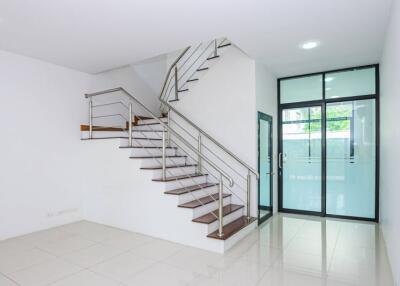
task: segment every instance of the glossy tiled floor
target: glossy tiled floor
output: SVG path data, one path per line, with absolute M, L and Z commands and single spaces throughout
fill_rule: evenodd
M 58 286 L 173 285 L 236 285 L 240 286 L 319 285 L 333 286 L 358 285 L 366 286 L 370 285 L 389 286 L 393 284 L 382 238 L 376 224 L 286 215 L 276 215 L 252 233 L 224 255 L 217 254 L 129 232 L 84 221 L 0 242 L 0 286 L 26 286 L 51 285 Z

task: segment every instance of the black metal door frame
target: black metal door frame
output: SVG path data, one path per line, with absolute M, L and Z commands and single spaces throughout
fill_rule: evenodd
M 380 90 L 379 79 L 379 64 L 370 65 L 334 70 L 294 76 L 277 79 L 278 94 L 278 180 L 278 211 L 280 212 L 311 215 L 359 220 L 379 222 L 379 147 L 380 122 L 379 115 L 379 94 Z M 336 103 L 350 101 L 364 100 L 366 99 L 375 99 L 376 128 L 375 133 L 376 150 L 375 159 L 375 218 L 369 218 L 337 215 L 327 214 L 326 211 L 326 105 L 329 103 Z M 279 157 L 283 150 L 282 115 L 283 110 L 291 108 L 314 107 L 321 106 L 321 153 L 322 157 L 321 174 L 322 175 L 321 180 L 321 212 L 308 211 L 288 209 L 283 208 L 283 185 L 282 166 L 279 166 L 280 161 Z M 373 66 L 376 70 L 375 77 L 376 94 L 372 94 L 340 98 L 334 98 L 326 99 L 325 94 L 325 76 L 330 73 L 360 69 L 372 68 Z M 305 77 L 315 75 L 322 75 L 322 99 L 302 102 L 280 104 L 280 83 L 282 80 Z
M 258 180 L 258 210 L 257 208 L 258 216 L 258 223 L 261 224 L 273 215 L 273 120 L 272 116 L 266 114 L 258 111 L 258 117 L 257 121 L 258 127 L 258 171 L 260 174 L 260 160 L 261 162 L 260 153 L 261 140 L 260 135 L 260 121 L 262 120 L 266 121 L 270 124 L 268 142 L 269 140 L 268 148 L 268 152 L 270 155 L 270 184 L 269 188 L 270 192 L 270 207 L 264 209 L 270 211 L 270 213 L 261 218 L 260 215 L 260 210 L 265 208 L 260 205 L 261 179 Z

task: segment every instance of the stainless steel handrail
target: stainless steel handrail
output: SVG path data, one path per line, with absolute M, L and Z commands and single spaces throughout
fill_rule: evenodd
M 168 79 L 170 76 L 172 70 L 178 62 L 186 53 L 190 48 L 190 46 L 189 46 L 185 48 L 177 58 L 171 65 L 166 75 L 166 77 L 164 81 L 163 85 L 159 98 L 161 99 L 162 96 L 164 92 Z
M 173 111 L 176 114 L 183 119 L 188 123 L 200 133 L 206 137 L 217 146 L 222 149 L 222 150 L 233 158 L 252 173 L 256 176 L 257 179 L 259 179 L 259 173 L 254 169 L 242 160 L 239 158 L 232 152 L 220 143 L 210 135 L 208 134 L 199 127 L 193 122 L 186 117 L 178 111 L 167 102 L 162 99 L 160 99 L 160 100 L 164 106 L 168 107 L 168 109 Z
M 234 184 L 234 180 L 220 168 L 216 164 L 211 161 L 204 155 L 195 148 L 180 135 L 166 124 L 158 117 L 144 105 L 132 95 L 123 88 L 119 86 L 118 88 L 110 89 L 92 93 L 85 94 L 85 98 L 89 98 L 100 95 L 104 94 L 117 92 L 121 91 L 126 95 L 132 100 L 144 109 L 147 113 L 153 117 L 153 119 L 157 120 L 160 124 L 163 127 L 176 137 L 180 141 L 184 143 L 190 150 L 200 157 L 205 161 L 213 168 L 229 181 L 231 188 Z

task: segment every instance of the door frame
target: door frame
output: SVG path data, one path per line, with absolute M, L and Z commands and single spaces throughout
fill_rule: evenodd
M 379 187 L 380 157 L 380 84 L 379 78 L 380 74 L 379 63 L 378 64 L 367 65 L 319 72 L 280 78 L 277 79 L 277 86 L 278 130 L 278 211 L 281 212 L 298 214 L 313 215 L 325 217 L 340 218 L 356 220 L 379 222 L 379 196 L 380 192 Z M 326 104 L 331 103 L 360 100 L 375 99 L 375 187 L 375 218 L 370 218 L 338 215 L 326 214 Z M 279 166 L 279 155 L 283 152 L 282 127 L 282 110 L 290 108 L 297 108 L 313 106 L 317 106 L 321 105 L 322 143 L 322 162 L 321 183 L 323 184 L 321 198 L 321 213 L 315 212 L 287 209 L 283 208 L 283 181 L 282 170 Z M 374 68 L 375 68 L 375 94 L 370 94 L 348 97 L 327 99 L 325 93 L 325 78 L 326 74 L 336 72 L 349 71 L 359 69 Z M 322 75 L 322 99 L 302 102 L 280 104 L 281 93 L 280 88 L 280 82 L 283 80 L 304 77 Z
M 257 208 L 258 224 L 260 224 L 267 220 L 273 216 L 273 182 L 274 176 L 273 178 L 274 173 L 273 164 L 273 117 L 267 114 L 258 111 L 257 121 L 258 131 L 258 151 L 258 171 L 260 175 L 260 148 L 261 144 L 260 139 L 260 120 L 268 121 L 270 125 L 269 136 L 269 143 L 268 147 L 270 156 L 270 185 L 269 190 L 270 188 L 270 208 L 269 206 L 270 213 L 262 218 L 260 218 L 260 205 L 261 179 L 258 180 L 258 193 L 257 197 L 258 199 Z
M 284 212 L 289 213 L 322 216 L 326 213 L 326 186 L 325 182 L 326 174 L 326 160 L 325 156 L 326 137 L 326 128 L 325 119 L 323 115 L 325 114 L 325 104 L 318 102 L 313 101 L 311 102 L 304 102 L 292 104 L 292 103 L 280 106 L 278 118 L 278 174 L 278 208 L 279 212 Z M 280 167 L 280 154 L 283 154 L 283 141 L 282 114 L 283 110 L 287 109 L 304 108 L 309 107 L 321 107 L 321 212 L 313 211 L 300 210 L 292 209 L 288 209 L 283 207 L 283 179 L 282 172 L 284 166 Z

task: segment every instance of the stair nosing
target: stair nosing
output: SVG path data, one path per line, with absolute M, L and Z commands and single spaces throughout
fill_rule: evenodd
M 167 169 L 178 168 L 195 167 L 198 165 L 196 164 L 189 164 L 185 165 L 178 165 L 166 166 Z M 162 166 L 156 166 L 154 167 L 142 167 L 139 169 L 144 170 L 158 170 L 162 169 Z
M 202 184 L 194 185 L 176 189 L 171 190 L 164 192 L 164 194 L 173 195 L 180 195 L 185 194 L 196 191 L 212 187 L 219 185 L 218 183 L 204 183 Z M 180 193 L 172 193 L 180 190 L 182 190 L 182 192 Z M 190 189 L 191 186 L 194 189 Z
M 230 233 L 226 234 L 222 237 L 218 237 L 216 234 L 218 233 L 218 230 L 214 231 L 207 235 L 208 238 L 211 238 L 221 240 L 226 240 L 233 236 L 237 233 L 239 232 L 246 227 L 250 225 L 255 221 L 258 220 L 254 217 L 251 217 L 249 222 L 248 222 L 245 224 L 244 224 L 234 231 Z M 241 217 L 223 226 L 223 229 L 228 228 L 233 224 L 240 220 L 245 221 L 243 220 L 247 220 L 246 216 L 241 216 Z
M 198 205 L 192 206 L 194 207 L 188 206 L 186 205 L 193 202 L 198 202 L 202 200 L 203 199 L 211 197 L 218 196 L 218 193 L 214 193 L 200 198 L 198 198 L 192 201 L 178 205 L 178 207 L 184 208 L 193 209 L 206 205 L 219 200 L 218 197 L 210 200 L 210 201 L 203 202 Z M 228 193 L 223 193 L 223 199 L 224 199 L 233 195 L 229 193 Z
M 170 177 L 166 177 L 166 179 L 164 180 L 161 178 L 152 179 L 152 181 L 159 182 L 170 182 L 187 179 L 204 176 L 208 176 L 208 174 L 184 174 L 186 175 L 182 175 Z
M 216 209 L 212 211 L 194 219 L 192 221 L 197 223 L 206 224 L 210 224 L 218 220 L 217 219 L 215 216 L 212 216 L 212 220 L 208 222 L 200 221 L 198 220 L 201 218 L 212 214 L 213 212 L 217 217 L 218 215 L 218 209 Z M 244 205 L 230 204 L 223 207 L 224 208 L 225 208 L 229 206 L 232 208 L 232 207 L 236 207 L 236 209 L 231 210 L 223 214 L 223 217 L 227 216 L 235 212 L 244 208 Z
M 159 159 L 163 157 L 161 156 L 131 156 L 128 158 L 133 159 Z M 170 156 L 166 156 L 166 158 L 184 158 L 188 156 L 185 155 L 168 155 Z

